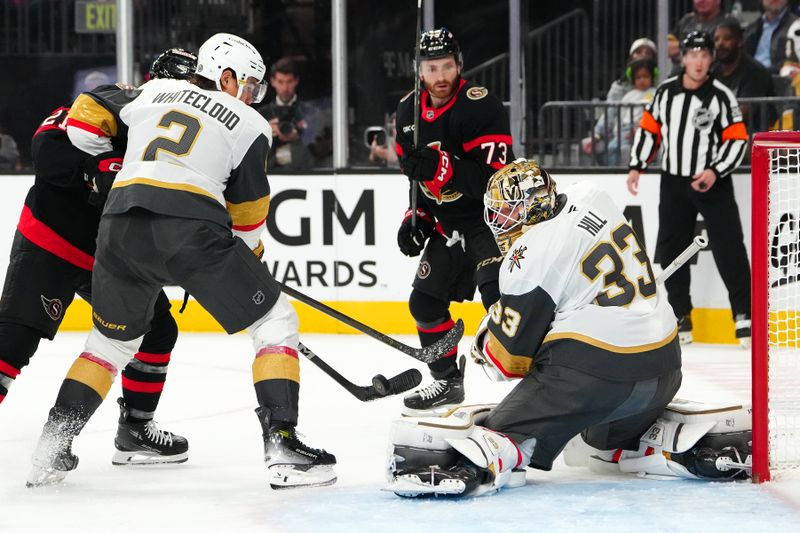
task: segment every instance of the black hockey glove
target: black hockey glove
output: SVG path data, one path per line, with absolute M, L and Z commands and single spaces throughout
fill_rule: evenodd
M 426 182 L 427 188 L 439 199 L 440 191 L 451 178 L 453 174 L 452 159 L 451 154 L 445 151 L 440 151 L 430 147 L 425 147 L 410 152 L 401 159 L 401 167 L 404 174 L 413 180 Z
M 416 228 L 412 227 L 412 222 L 411 209 L 407 209 L 402 223 L 399 229 L 397 237 L 399 249 L 405 256 L 414 257 L 419 255 L 425 246 L 427 239 L 432 235 L 435 230 L 435 226 L 432 216 L 422 209 L 417 208 Z
M 418 181 L 427 181 L 431 180 L 435 177 L 440 161 L 440 152 L 430 147 L 426 146 L 409 152 L 402 157 L 400 162 L 403 173 L 411 179 Z
M 86 185 L 91 191 L 88 202 L 99 209 L 102 209 L 117 173 L 122 167 L 124 153 L 119 151 L 112 150 L 90 157 L 84 164 L 84 178 Z

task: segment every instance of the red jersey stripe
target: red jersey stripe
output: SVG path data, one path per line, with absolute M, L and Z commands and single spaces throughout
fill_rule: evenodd
M 511 135 L 494 134 L 481 136 L 463 143 L 463 149 L 466 153 L 470 151 L 481 144 L 486 143 L 504 143 L 508 146 L 512 146 L 513 142 Z
M 257 229 L 265 223 L 266 219 L 265 217 L 264 219 L 255 224 L 247 225 L 233 225 L 232 228 L 234 230 L 243 232 L 250 231 Z
M 70 243 L 45 224 L 34 217 L 28 206 L 24 205 L 17 228 L 24 237 L 41 248 L 77 267 L 91 272 L 94 262 L 94 257 L 79 249 Z
M 78 128 L 86 131 L 96 135 L 99 137 L 108 137 L 103 130 L 94 126 L 78 120 L 73 118 L 68 118 L 66 124 L 68 127 L 70 126 Z
M 448 319 L 447 321 L 441 324 L 437 325 L 432 328 L 428 329 L 417 326 L 418 331 L 425 333 L 435 333 L 444 332 L 448 331 L 454 327 L 454 322 L 452 319 Z
M 170 353 L 162 354 L 157 354 L 142 352 L 138 352 L 134 355 L 136 359 L 145 363 L 154 364 L 166 364 L 170 362 Z
M 127 378 L 123 373 L 122 380 L 122 385 L 123 389 L 134 392 L 147 393 L 158 393 L 162 392 L 165 384 L 164 382 L 153 383 L 134 380 Z
M 20 373 L 22 371 L 14 367 L 3 361 L 0 361 L 0 372 L 5 374 L 12 378 L 16 378 Z

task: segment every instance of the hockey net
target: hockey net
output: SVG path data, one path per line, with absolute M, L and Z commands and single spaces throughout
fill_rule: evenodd
M 753 141 L 752 174 L 752 383 L 753 405 L 753 479 L 757 482 L 766 481 L 800 469 L 800 132 L 771 132 L 757 134 Z

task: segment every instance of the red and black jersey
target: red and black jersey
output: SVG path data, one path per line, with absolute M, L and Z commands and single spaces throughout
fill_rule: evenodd
M 455 228 L 461 231 L 483 224 L 483 198 L 488 180 L 495 171 L 514 159 L 508 115 L 500 100 L 484 88 L 460 79 L 459 89 L 449 102 L 438 108 L 433 109 L 427 89 L 420 94 L 419 145 L 432 147 L 452 155 L 453 176 L 442 190 L 439 199 L 428 189 L 424 182 L 418 182 L 422 193 L 420 204 L 435 216 L 449 235 Z M 413 93 L 409 93 L 398 103 L 396 149 L 399 157 L 413 148 Z
M 88 203 L 90 190 L 84 179 L 84 163 L 91 155 L 71 144 L 66 132 L 67 116 L 71 107 L 60 107 L 44 120 L 34 134 L 32 141 L 32 154 L 35 176 L 35 180 L 27 195 L 17 229 L 31 242 L 79 268 L 91 270 L 101 211 Z M 114 138 L 114 147 L 124 146 L 125 138 Z M 102 86 L 95 90 L 111 90 L 117 86 Z

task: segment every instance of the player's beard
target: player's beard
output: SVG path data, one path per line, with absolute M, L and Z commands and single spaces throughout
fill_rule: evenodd
M 432 96 L 438 99 L 449 99 L 455 92 L 459 79 L 457 76 L 453 81 L 441 81 L 434 84 L 426 84 L 426 88 Z

